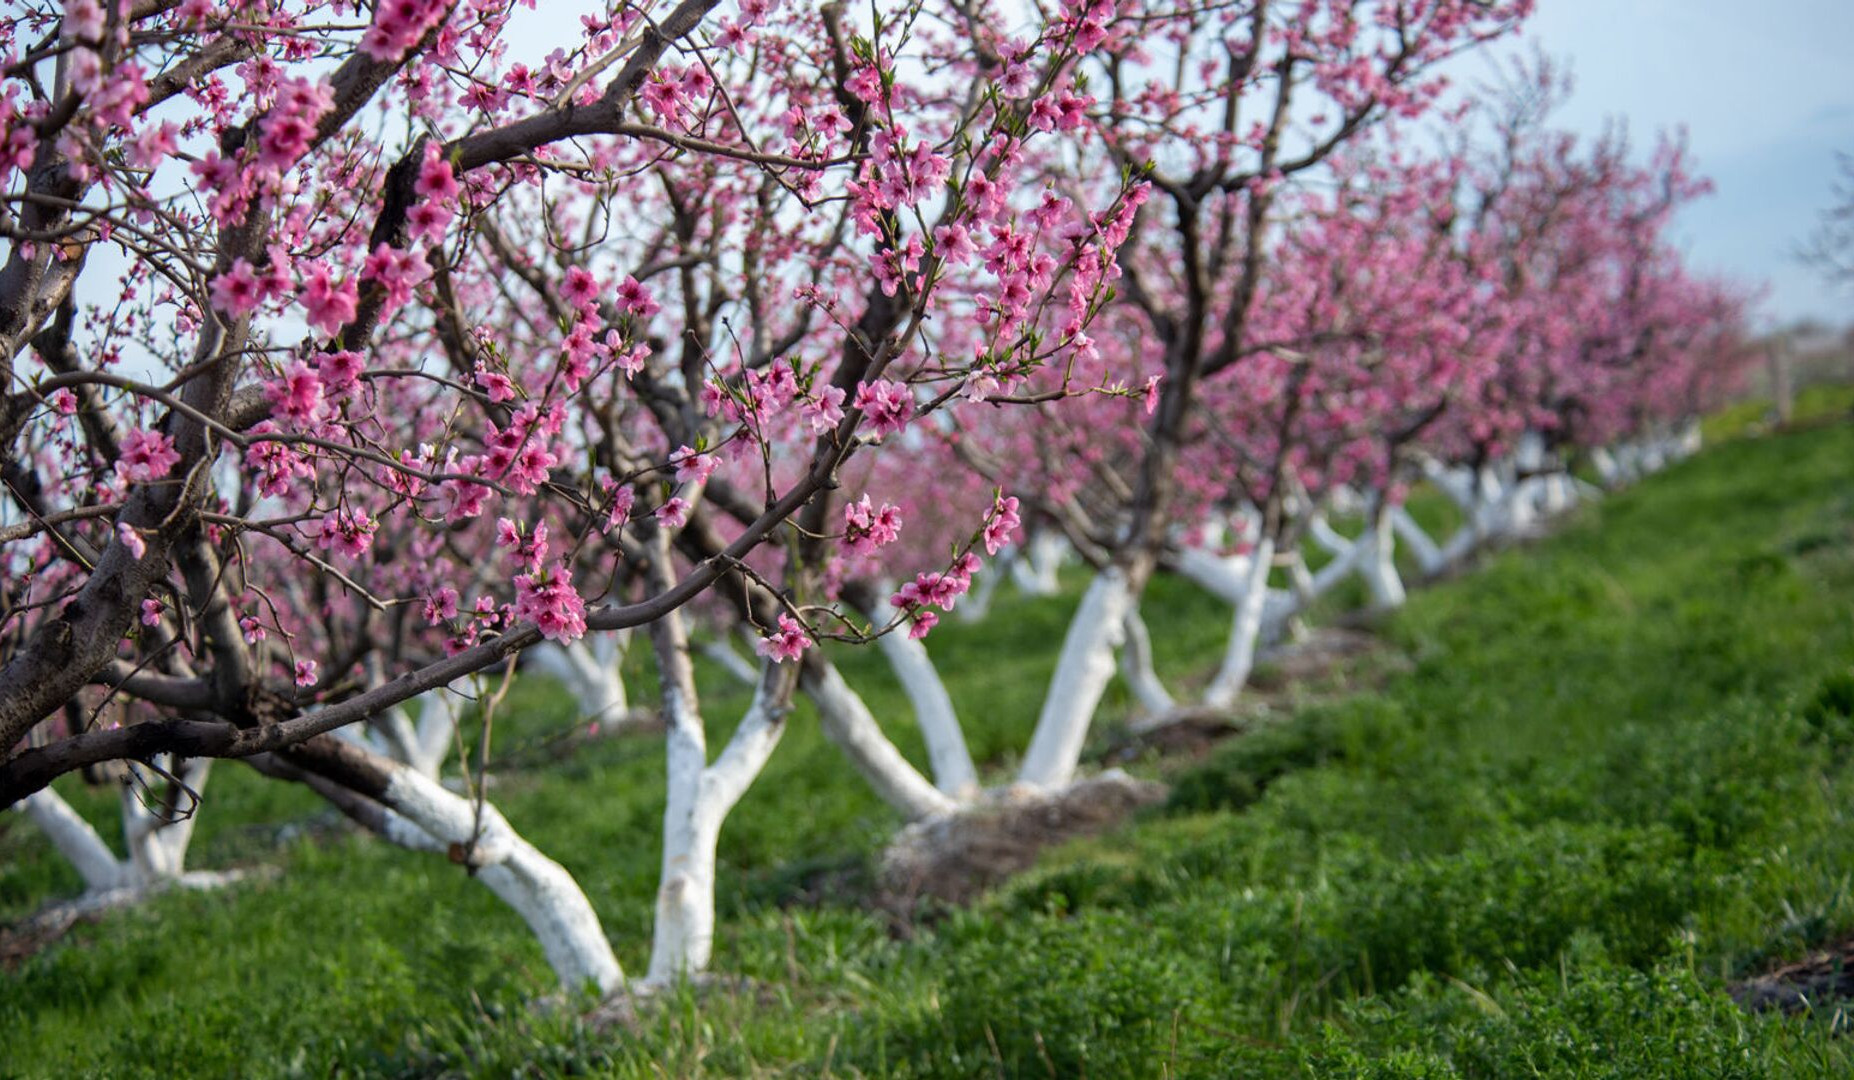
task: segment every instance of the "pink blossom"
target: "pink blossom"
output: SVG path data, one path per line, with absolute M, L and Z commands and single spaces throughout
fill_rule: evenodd
M 782 663 L 787 660 L 798 660 L 812 642 L 801 625 L 787 614 L 782 613 L 778 618 L 779 631 L 760 639 L 755 646 L 756 653 L 777 663 Z
M 570 575 L 564 565 L 557 564 L 546 573 L 534 572 L 516 576 L 517 600 L 514 611 L 516 618 L 534 622 L 545 638 L 555 641 L 568 642 L 583 636 L 587 629 L 584 617 L 584 601 L 569 582 Z
M 635 499 L 635 492 L 633 488 L 619 485 L 608 478 L 605 482 L 609 503 L 603 531 L 607 533 L 614 529 L 622 528 L 628 521 Z
M 844 513 L 845 524 L 844 545 L 853 555 L 870 555 L 880 547 L 894 541 L 899 535 L 902 522 L 898 508 L 885 502 L 879 510 L 873 507 L 869 497 L 866 493 L 859 502 L 847 504 Z
M 250 262 L 242 257 L 233 261 L 230 269 L 214 278 L 211 288 L 211 297 L 214 308 L 233 317 L 244 316 L 255 310 L 261 302 L 263 293 L 257 273 Z
M 1147 415 L 1151 415 L 1156 410 L 1159 400 L 1159 384 L 1162 376 L 1155 375 L 1149 378 L 1144 391 L 1144 408 Z
M 479 368 L 474 377 L 475 384 L 485 389 L 491 403 L 497 403 L 512 400 L 518 395 L 514 383 L 504 374 Z
M 297 687 L 311 687 L 317 682 L 318 674 L 318 661 L 306 659 L 296 661 L 294 667 L 294 682 Z
M 655 513 L 654 517 L 661 526 L 668 528 L 679 528 L 686 523 L 691 507 L 690 503 L 681 497 L 671 497 Z
M 927 636 L 930 631 L 936 627 L 939 621 L 939 615 L 935 612 L 928 610 L 919 610 L 912 614 L 907 636 L 911 639 L 920 640 Z
M 841 386 L 825 386 L 819 390 L 815 401 L 807 401 L 801 408 L 801 414 L 813 434 L 822 435 L 834 430 L 844 417 L 842 406 L 846 396 Z
M 171 438 L 162 433 L 143 429 L 133 429 L 122 440 L 120 455 L 114 466 L 116 474 L 124 481 L 132 483 L 152 482 L 167 476 L 180 459 L 180 455 L 174 448 Z
M 319 377 L 305 362 L 297 360 L 288 367 L 282 377 L 266 385 L 266 395 L 275 412 L 301 426 L 313 424 L 321 415 L 323 404 L 322 385 Z
M 995 500 L 993 511 L 983 530 L 983 541 L 988 555 L 995 555 L 1014 535 L 1020 526 L 1019 501 L 1016 497 L 1000 497 Z
M 659 311 L 660 307 L 654 299 L 650 290 L 631 276 L 626 276 L 619 284 L 616 290 L 616 300 L 621 311 L 627 314 L 647 319 Z
M 560 288 L 561 297 L 574 306 L 584 312 L 595 311 L 600 287 L 593 275 L 581 267 L 573 266 L 568 269 Z
M 434 144 L 428 144 L 418 177 L 414 183 L 414 189 L 417 194 L 426 199 L 448 204 L 456 201 L 461 193 L 461 186 L 456 178 L 451 162 L 440 156 L 439 148 Z
M 870 421 L 877 435 L 884 436 L 900 431 L 906 426 L 914 411 L 914 399 L 905 385 L 888 380 L 879 380 L 874 383 L 859 383 L 854 404 Z
M 324 396 L 337 399 L 355 385 L 364 369 L 364 360 L 360 353 L 349 350 L 341 350 L 321 354 L 318 360 L 318 375 L 323 385 Z
M 370 548 L 378 523 L 363 511 L 351 508 L 343 508 L 322 518 L 316 544 L 319 549 L 335 551 L 350 559 L 359 559 Z
M 409 49 L 416 45 L 430 27 L 449 10 L 449 4 L 443 0 L 384 0 L 375 6 L 374 20 L 360 41 L 360 49 L 374 60 L 389 63 L 401 59 Z
M 457 589 L 445 584 L 427 595 L 424 602 L 424 617 L 429 624 L 436 625 L 444 621 L 457 617 L 459 596 Z
M 411 300 L 413 289 L 429 275 L 429 267 L 423 258 L 412 252 L 398 250 L 385 243 L 380 243 L 364 262 L 362 276 L 379 282 L 385 291 L 382 307 L 381 318 L 388 317 Z
M 148 598 L 142 601 L 140 607 L 140 620 L 143 625 L 149 627 L 159 626 L 165 607 L 160 599 Z
M 719 460 L 713 454 L 701 454 L 687 446 L 682 446 L 675 452 L 676 478 L 679 483 L 704 483 L 719 465 Z
M 49 402 L 52 407 L 57 413 L 67 416 L 72 415 L 77 411 L 78 403 L 76 396 L 69 389 L 60 387 L 50 395 Z
M 132 558 L 138 560 L 142 559 L 146 553 L 146 543 L 138 530 L 126 523 L 117 523 L 116 530 L 118 539 L 130 553 Z
M 332 280 L 326 264 L 310 263 L 302 281 L 301 300 L 309 325 L 329 336 L 335 335 L 355 317 L 357 308 L 357 288 L 352 278 L 335 284 Z
M 246 615 L 240 618 L 239 624 L 245 643 L 254 645 L 266 639 L 267 635 L 266 629 L 255 616 Z

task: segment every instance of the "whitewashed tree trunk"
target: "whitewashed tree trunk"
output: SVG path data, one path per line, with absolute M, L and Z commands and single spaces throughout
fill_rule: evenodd
M 621 667 L 629 632 L 590 635 L 565 645 L 547 641 L 527 654 L 536 665 L 561 682 L 576 701 L 583 719 L 603 724 L 623 725 L 629 717 L 628 695 L 622 678 Z
M 196 820 L 197 805 L 175 807 L 171 813 L 143 802 L 163 790 L 168 780 L 152 770 L 133 764 L 127 766 L 139 783 L 123 782 L 118 796 L 127 858 L 118 858 L 92 826 L 50 787 L 22 801 L 21 808 L 79 873 L 90 896 L 115 892 L 137 895 L 179 883 L 203 888 L 225 883 L 236 875 L 212 873 L 187 874 L 185 860 Z M 172 765 L 164 755 L 160 763 L 197 796 L 202 790 L 210 773 L 211 759 L 185 759 Z
M 1062 787 L 1072 780 L 1095 712 L 1114 671 L 1114 649 L 1120 644 L 1132 598 L 1125 574 L 1118 567 L 1111 567 L 1095 577 L 1072 618 L 1038 722 L 1019 774 L 1022 781 L 1045 788 Z
M 1346 537 L 1333 528 L 1323 515 L 1316 514 L 1308 521 L 1308 536 L 1323 550 L 1330 556 L 1339 557 L 1349 553 L 1355 545 L 1355 541 Z
M 171 820 L 164 813 L 145 804 L 143 799 L 166 782 L 165 778 L 132 764 L 127 767 L 142 778 L 146 785 L 139 793 L 135 785 L 125 783 L 120 796 L 127 853 L 127 884 L 140 889 L 177 879 L 183 875 L 185 857 L 196 820 L 195 807 L 189 807 L 183 815 Z M 197 795 L 210 773 L 211 759 L 187 759 L 171 767 L 177 779 Z
M 1029 538 L 1011 565 L 1010 571 L 1017 587 L 1028 596 L 1051 596 L 1059 593 L 1060 585 L 1058 572 L 1067 545 L 1061 535 L 1049 529 L 1037 529 Z
M 1165 688 L 1155 669 L 1150 635 L 1137 606 L 1132 606 L 1125 619 L 1125 644 L 1121 654 L 1123 677 L 1143 709 L 1150 715 L 1158 716 L 1169 714 L 1175 707 L 1175 701 Z
M 1233 605 L 1240 602 L 1248 575 L 1251 559 L 1246 555 L 1221 556 L 1200 548 L 1182 547 L 1175 551 L 1169 561 L 1176 572 L 1192 581 L 1212 594 Z
M 395 707 L 375 720 L 375 737 L 367 742 L 368 747 L 427 776 L 437 777 L 454 743 L 455 733 L 466 699 L 443 687 L 417 697 L 419 712 L 416 722 L 411 720 L 403 707 Z
M 415 850 L 463 853 L 479 879 L 522 917 L 540 944 L 562 987 L 572 992 L 590 983 L 606 994 L 623 985 L 623 973 L 591 905 L 572 875 L 518 834 L 494 806 L 484 802 L 479 820 L 476 804 L 408 766 L 391 761 L 385 791 L 379 801 L 389 812 L 382 833 L 388 840 Z
M 1233 705 L 1253 668 L 1258 637 L 1261 633 L 1269 570 L 1273 563 L 1274 536 L 1264 535 L 1253 553 L 1251 571 L 1242 600 L 1236 607 L 1225 655 L 1217 673 L 1204 693 L 1204 703 L 1214 708 L 1226 708 Z
M 652 949 L 645 984 L 660 987 L 705 971 L 712 957 L 716 856 L 719 835 L 725 819 L 763 769 L 782 736 L 790 706 L 791 672 L 768 663 L 756 685 L 755 697 L 722 754 L 712 765 L 708 764 L 701 718 L 695 704 L 692 669 L 665 678 L 664 711 L 667 733 L 668 794 L 665 812 L 664 843 Z
M 806 659 L 799 686 L 818 708 L 822 730 L 885 801 L 910 821 L 948 812 L 958 806 L 954 799 L 929 782 L 899 751 L 883 733 L 862 699 L 849 687 L 835 667 L 820 657 Z
M 53 846 L 81 874 L 88 892 L 101 892 L 126 885 L 127 867 L 108 846 L 94 828 L 50 786 L 22 800 L 20 808 L 46 836 Z
M 1540 507 L 1541 513 L 1547 517 L 1556 516 L 1567 512 L 1574 507 L 1576 500 L 1576 491 L 1567 473 L 1555 472 L 1541 478 Z
M 1358 542 L 1366 547 L 1360 558 L 1360 570 L 1369 591 L 1371 608 L 1378 610 L 1386 610 L 1401 607 L 1408 597 L 1395 563 L 1395 542 L 1394 523 L 1389 508 L 1380 507 L 1373 515 L 1367 531 Z
M 963 800 L 977 793 L 978 777 L 952 701 L 923 642 L 909 637 L 904 632 L 892 632 L 879 638 L 878 643 L 911 703 L 926 746 L 936 787 L 953 798 Z
M 756 685 L 759 677 L 758 668 L 737 649 L 731 636 L 721 634 L 699 646 L 702 653 L 738 681 L 751 685 Z
M 1423 575 L 1428 576 L 1441 572 L 1445 566 L 1442 550 L 1423 528 L 1408 512 L 1404 506 L 1399 505 L 1392 508 L 1390 512 L 1392 525 L 1397 535 L 1408 547 Z
M 1612 451 L 1606 447 L 1598 447 L 1590 451 L 1590 460 L 1598 475 L 1600 482 L 1606 487 L 1613 489 L 1622 485 L 1624 479 L 1621 467 Z

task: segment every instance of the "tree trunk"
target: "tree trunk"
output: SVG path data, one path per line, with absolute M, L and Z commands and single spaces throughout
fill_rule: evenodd
M 1169 560 L 1175 571 L 1226 602 L 1233 605 L 1240 602 L 1249 572 L 1250 558 L 1244 555 L 1218 556 L 1206 550 L 1195 548 L 1178 548 Z
M 1374 509 L 1368 531 L 1359 541 L 1366 546 L 1360 560 L 1360 567 L 1370 595 L 1370 605 L 1375 610 L 1388 610 L 1402 606 L 1408 597 L 1395 564 L 1395 534 L 1390 508 L 1379 503 Z
M 591 905 L 571 874 L 519 835 L 493 805 L 482 803 L 480 821 L 475 803 L 405 765 L 386 762 L 389 777 L 379 802 L 391 811 L 381 835 L 414 850 L 439 850 L 475 868 L 477 877 L 521 916 L 540 944 L 563 989 L 574 992 L 590 982 L 605 994 L 622 986 L 623 973 Z
M 127 868 L 102 839 L 95 829 L 50 786 L 22 800 L 19 807 L 45 835 L 59 853 L 73 865 L 85 882 L 86 892 L 97 893 L 120 887 L 126 883 Z
M 958 804 L 937 788 L 909 763 L 883 733 L 861 698 L 849 687 L 835 667 L 812 650 L 804 658 L 800 687 L 818 708 L 823 731 L 886 802 L 911 821 L 951 811 Z
M 662 859 L 651 956 L 645 982 L 658 987 L 705 971 L 712 955 L 716 851 L 724 820 L 760 772 L 783 735 L 795 679 L 791 667 L 763 663 L 752 702 L 720 757 L 710 766 L 687 639 L 680 612 L 672 611 L 651 625 L 662 690 L 662 709 L 666 730 L 666 797 Z
M 739 681 L 752 685 L 758 682 L 758 674 L 756 668 L 734 645 L 731 637 L 724 634 L 703 643 L 700 648 L 704 655 L 721 666 L 729 674 Z
M 566 645 L 547 642 L 529 651 L 535 663 L 561 682 L 577 702 L 583 720 L 608 725 L 623 725 L 629 716 L 628 696 L 620 669 L 623 652 L 616 635 L 600 635 L 595 638 L 584 638 Z M 608 639 L 612 642 L 595 650 L 589 641 L 604 641 Z
M 1037 529 L 1028 539 L 1009 569 L 1019 590 L 1030 596 L 1054 596 L 1060 591 L 1058 570 L 1063 557 L 1064 541 L 1059 534 L 1047 529 Z
M 1114 670 L 1114 649 L 1120 644 L 1131 599 L 1126 573 L 1116 565 L 1099 573 L 1088 589 L 1070 623 L 1045 702 L 1019 774 L 1022 781 L 1045 788 L 1063 787 L 1073 778 L 1091 721 Z
M 1148 631 L 1137 606 L 1130 608 L 1125 620 L 1125 645 L 1122 651 L 1122 675 L 1142 707 L 1147 713 L 1157 716 L 1169 714 L 1175 707 L 1175 701 L 1166 690 L 1154 667 L 1153 652 Z
M 978 777 L 952 701 L 923 642 L 900 632 L 892 632 L 879 638 L 878 643 L 912 704 L 928 753 L 937 789 L 957 799 L 966 799 L 978 791 Z
M 1442 571 L 1445 566 L 1442 550 L 1423 528 L 1408 512 L 1406 507 L 1399 505 L 1390 509 L 1392 525 L 1398 537 L 1407 545 L 1424 576 L 1432 576 Z
M 1221 666 L 1204 694 L 1204 703 L 1214 708 L 1227 708 L 1234 704 L 1253 668 L 1267 590 L 1268 573 L 1272 562 L 1275 541 L 1273 535 L 1264 535 L 1258 542 L 1244 595 L 1233 616 L 1231 633 Z
M 196 806 L 152 810 L 144 801 L 168 783 L 164 778 L 148 775 L 134 764 L 127 767 L 145 780 L 140 795 L 135 784 L 125 783 L 121 793 L 126 848 L 129 854 L 125 883 L 138 888 L 145 888 L 179 879 L 183 875 L 185 858 L 197 817 Z M 173 770 L 175 777 L 197 797 L 209 774 L 212 758 L 184 759 Z

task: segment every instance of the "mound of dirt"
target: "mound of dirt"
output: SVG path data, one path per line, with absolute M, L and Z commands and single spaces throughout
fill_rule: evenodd
M 1335 625 L 1318 629 L 1303 640 L 1283 642 L 1264 651 L 1251 681 L 1253 690 L 1264 692 L 1281 690 L 1291 685 L 1313 683 L 1332 679 L 1364 656 L 1386 651 L 1383 641 L 1376 635 L 1362 628 Z
M 1013 875 L 1029 868 L 1044 848 L 1109 829 L 1140 808 L 1163 801 L 1168 790 L 1160 783 L 1138 780 L 1115 768 L 1052 792 L 1020 787 L 1004 789 L 957 813 L 911 825 L 898 835 L 884 854 L 878 874 L 878 905 L 904 921 L 910 921 L 926 899 L 963 905 Z
M 1825 1007 L 1842 1008 L 1847 1000 L 1854 997 L 1854 936 L 1841 940 L 1800 960 L 1759 976 L 1731 985 L 1727 991 L 1739 1005 L 1751 1011 L 1780 1010 L 1787 1013 L 1806 1012 Z

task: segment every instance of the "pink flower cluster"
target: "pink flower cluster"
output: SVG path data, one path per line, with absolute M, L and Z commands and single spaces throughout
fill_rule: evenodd
M 783 612 L 778 619 L 779 631 L 760 639 L 755 646 L 756 653 L 777 663 L 800 659 L 811 642 L 802 625 Z
M 983 542 L 988 555 L 994 555 L 1011 540 L 1021 525 L 1018 498 L 998 496 L 991 514 L 983 529 Z
M 374 20 L 361 40 L 360 49 L 374 60 L 389 63 L 402 58 L 447 11 L 450 5 L 443 0 L 384 0 L 375 7 Z
M 357 559 L 363 556 L 371 546 L 378 524 L 365 511 L 352 508 L 343 508 L 322 518 L 316 540 L 317 547 L 324 550 L 332 550 L 350 559 Z
M 562 563 L 547 570 L 517 575 L 514 580 L 518 594 L 514 613 L 518 619 L 534 622 L 545 638 L 560 642 L 569 642 L 584 636 L 586 630 L 584 602 L 570 582 L 570 573 Z
M 844 511 L 845 527 L 843 542 L 845 548 L 853 555 L 870 555 L 884 545 L 892 542 L 899 536 L 902 522 L 898 508 L 886 502 L 878 509 L 873 506 L 869 497 L 866 493 L 858 502 L 847 504 Z
M 859 382 L 854 400 L 854 407 L 862 412 L 869 421 L 878 437 L 896 433 L 904 429 L 915 411 L 915 402 L 907 386 L 890 380 L 878 380 L 873 383 Z
M 890 599 L 891 605 L 907 613 L 911 619 L 910 638 L 922 638 L 937 625 L 940 616 L 927 608 L 936 607 L 951 612 L 958 598 L 970 589 L 972 576 L 982 565 L 977 556 L 968 552 L 959 557 L 945 573 L 929 572 L 918 574 L 915 580 L 902 586 Z
M 180 455 L 174 448 L 170 437 L 162 433 L 139 428 L 129 432 L 122 440 L 119 456 L 114 466 L 117 477 L 132 484 L 150 482 L 166 477 L 180 459 Z

